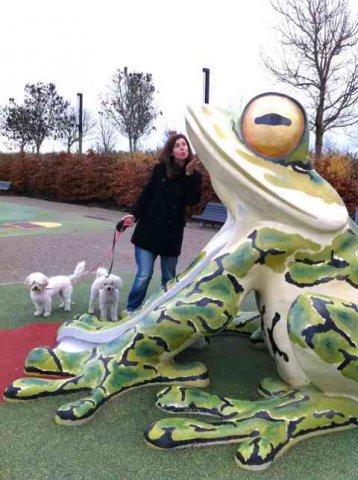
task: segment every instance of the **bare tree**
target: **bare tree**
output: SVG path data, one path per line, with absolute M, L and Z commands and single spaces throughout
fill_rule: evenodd
M 112 124 L 108 122 L 101 112 L 99 114 L 99 120 L 97 124 L 97 131 L 95 149 L 98 153 L 111 153 L 115 152 L 116 140 L 116 133 L 115 129 Z
M 112 83 L 107 94 L 101 100 L 103 113 L 119 130 L 122 135 L 128 137 L 129 143 L 129 149 L 131 152 L 136 151 L 139 139 L 151 133 L 155 128 L 153 124 L 159 113 L 154 106 L 154 100 L 155 88 L 153 82 L 152 75 L 148 73 L 138 72 L 129 73 L 126 67 L 122 70 L 118 68 L 112 78 Z
M 264 64 L 279 81 L 304 91 L 309 97 L 308 110 L 310 125 L 315 134 L 315 151 L 316 159 L 321 158 L 324 133 L 331 129 L 353 125 L 358 122 L 358 111 L 355 107 L 358 97 L 358 61 L 357 57 L 358 27 L 357 19 L 352 19 L 346 0 L 272 0 L 272 7 L 282 16 L 282 23 L 277 28 L 282 55 L 278 65 L 271 57 L 263 56 Z
M 58 136 L 61 141 L 65 144 L 67 148 L 67 152 L 70 153 L 72 147 L 75 143 L 79 141 L 78 117 L 77 110 L 72 106 L 68 106 L 63 116 L 59 129 Z M 88 110 L 84 110 L 82 118 L 82 137 L 83 139 L 89 135 L 94 129 L 96 122 L 93 118 Z

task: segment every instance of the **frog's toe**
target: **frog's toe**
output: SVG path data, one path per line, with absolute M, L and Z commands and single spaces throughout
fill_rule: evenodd
M 266 346 L 264 334 L 261 328 L 260 328 L 256 330 L 250 335 L 250 339 L 251 345 L 252 347 L 258 349 L 266 349 Z
M 65 381 L 61 380 L 36 378 L 21 378 L 8 385 L 4 392 L 4 400 L 9 402 L 14 401 L 20 401 L 31 400 L 55 395 L 62 391 L 64 386 Z
M 271 443 L 262 438 L 247 439 L 241 442 L 236 452 L 235 459 L 236 463 L 243 469 L 257 471 L 264 470 L 268 468 L 277 454 L 277 452 Z
M 29 354 L 26 359 L 24 368 L 27 373 L 38 374 L 40 375 L 45 374 L 56 374 L 61 375 L 61 367 L 55 356 L 53 354 L 53 349 L 46 347 L 40 347 L 32 350 Z
M 165 363 L 160 364 L 156 366 L 158 373 L 157 383 L 179 383 L 188 386 L 194 386 L 200 388 L 209 386 L 209 377 L 207 368 L 203 363 L 194 361 L 191 362 L 179 363 L 172 360 Z
M 224 329 L 223 333 L 233 333 L 237 334 L 250 335 L 256 331 L 256 330 L 261 328 L 261 315 L 255 311 L 250 311 L 248 312 L 244 311 L 238 313 Z
M 219 417 L 225 416 L 228 405 L 227 400 L 197 389 L 188 388 L 181 386 L 174 386 L 172 387 L 168 387 L 160 391 L 157 395 L 157 400 L 156 405 L 160 408 L 168 412 L 175 413 L 194 413 Z
M 103 392 L 99 389 L 95 389 L 90 396 L 81 399 L 77 401 L 68 403 L 62 406 L 57 410 L 55 418 L 56 423 L 65 426 L 73 426 L 81 424 L 91 420 L 100 407 L 104 404 L 107 399 L 104 397 Z
M 263 379 L 260 384 L 258 388 L 258 393 L 263 397 L 269 398 L 270 397 L 283 396 L 294 390 L 290 386 L 280 379 L 275 377 L 268 377 Z
M 228 421 L 210 422 L 177 418 L 171 419 L 162 419 L 149 426 L 144 435 L 146 441 L 151 445 L 158 448 L 164 449 L 181 448 L 189 446 L 201 446 L 225 443 L 240 442 L 246 436 L 241 433 L 238 423 Z
M 34 375 L 50 375 L 65 376 L 76 375 L 80 373 L 83 364 L 90 354 L 90 352 L 80 352 L 76 353 L 63 351 L 55 348 L 45 347 L 40 347 L 32 350 L 29 354 L 25 362 L 25 371 Z

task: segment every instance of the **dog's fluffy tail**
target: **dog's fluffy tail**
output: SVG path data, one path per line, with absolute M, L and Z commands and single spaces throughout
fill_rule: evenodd
M 98 278 L 102 276 L 108 276 L 108 271 L 107 269 L 103 267 L 99 267 L 97 270 L 96 274 L 96 278 Z
M 69 275 L 69 277 L 71 281 L 71 283 L 74 283 L 80 280 L 82 276 L 86 274 L 85 269 L 85 261 L 82 261 L 77 264 L 73 273 L 74 274 Z

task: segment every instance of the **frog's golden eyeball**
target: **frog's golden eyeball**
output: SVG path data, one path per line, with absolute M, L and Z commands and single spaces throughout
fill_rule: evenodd
M 287 156 L 298 147 L 304 135 L 306 118 L 304 110 L 298 102 L 291 98 L 282 94 L 276 93 L 266 93 L 253 98 L 245 108 L 241 120 L 241 135 L 243 140 L 250 149 L 261 156 L 277 159 Z

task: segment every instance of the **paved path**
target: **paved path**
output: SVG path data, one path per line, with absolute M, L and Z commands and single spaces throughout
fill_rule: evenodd
M 100 262 L 109 267 L 109 258 L 105 259 L 110 251 L 112 245 L 114 226 L 124 213 L 122 212 L 101 208 L 54 202 L 18 196 L 2 195 L 0 199 L 0 224 L 1 222 L 1 204 L 5 202 L 14 204 L 21 208 L 21 206 L 28 206 L 68 213 L 79 217 L 79 227 L 77 231 L 57 234 L 53 232 L 49 235 L 39 233 L 34 236 L 8 236 L 0 238 L 0 284 L 16 282 L 23 282 L 28 274 L 35 271 L 41 271 L 47 275 L 64 274 L 71 273 L 78 261 L 85 260 L 88 269 L 92 269 Z M 212 227 L 204 228 L 189 221 L 184 233 L 183 250 L 179 260 L 179 271 L 183 269 L 206 244 L 216 232 Z M 127 230 L 122 236 L 116 246 L 115 258 L 113 268 L 114 273 L 135 272 L 134 249 L 130 241 L 131 231 Z M 104 229 L 82 232 L 80 226 L 81 219 L 95 218 L 100 221 L 108 223 L 108 228 Z

